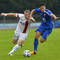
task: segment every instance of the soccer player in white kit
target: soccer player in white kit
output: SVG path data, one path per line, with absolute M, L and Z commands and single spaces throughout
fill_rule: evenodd
M 17 40 L 17 43 L 9 53 L 9 54 L 7 55 L 12 56 L 12 53 L 16 51 L 21 45 L 22 47 L 22 42 L 23 44 L 24 40 L 26 40 L 28 33 L 30 25 L 31 20 L 33 22 L 35 22 L 34 18 L 30 17 L 31 12 L 29 10 L 25 10 L 24 13 L 25 14 L 13 13 L 6 13 L 8 14 L 3 13 L 0 15 L 5 16 L 14 16 L 19 17 L 19 21 L 17 27 L 15 31 L 15 35 L 13 39 L 13 42 L 14 44 Z

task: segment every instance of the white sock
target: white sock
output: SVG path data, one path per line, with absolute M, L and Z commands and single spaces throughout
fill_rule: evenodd
M 9 54 L 11 54 L 16 51 L 19 47 L 19 45 L 18 44 L 14 46 L 12 50 Z

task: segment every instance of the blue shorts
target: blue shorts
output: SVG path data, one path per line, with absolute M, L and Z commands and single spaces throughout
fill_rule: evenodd
M 39 31 L 40 32 L 41 32 L 42 37 L 46 40 L 49 35 L 52 31 L 53 28 L 49 28 L 51 27 L 45 24 L 41 24 L 37 29 L 35 32 Z

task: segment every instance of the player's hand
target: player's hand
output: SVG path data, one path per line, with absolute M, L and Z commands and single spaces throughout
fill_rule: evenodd
M 1 16 L 7 16 L 7 14 L 5 13 L 1 13 Z
M 33 22 L 35 22 L 35 19 L 32 17 L 29 19 Z
M 57 21 L 59 19 L 60 21 L 60 17 L 56 17 Z
M 1 13 L 1 16 L 4 16 L 4 13 Z

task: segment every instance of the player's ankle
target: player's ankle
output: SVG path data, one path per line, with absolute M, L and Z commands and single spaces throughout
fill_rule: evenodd
M 34 54 L 37 54 L 37 51 L 34 51 Z

